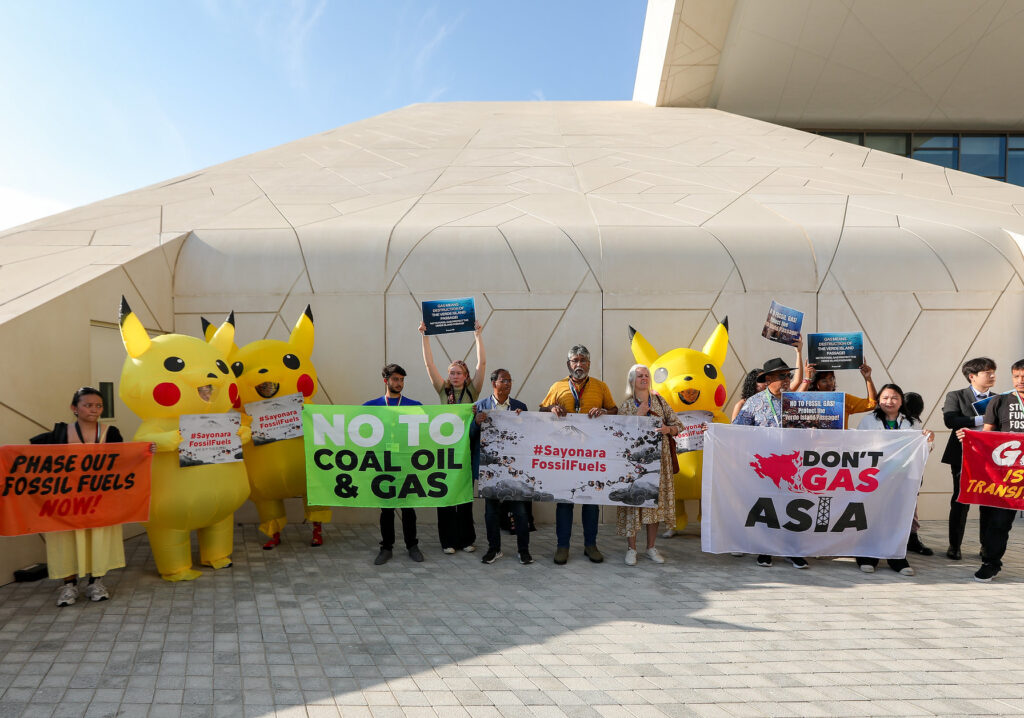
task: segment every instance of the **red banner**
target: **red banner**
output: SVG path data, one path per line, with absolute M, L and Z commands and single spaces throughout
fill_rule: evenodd
M 85 528 L 96 528 L 131 522 L 146 521 L 149 516 L 151 455 L 149 443 L 133 443 L 52 445 L 13 445 L 0 447 L 0 536 L 11 536 Z
M 983 505 L 1024 511 L 1024 433 L 969 431 L 964 432 L 963 449 L 963 459 L 959 499 L 959 503 Z

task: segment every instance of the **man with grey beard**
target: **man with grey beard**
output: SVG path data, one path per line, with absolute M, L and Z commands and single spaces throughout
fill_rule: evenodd
M 575 345 L 568 351 L 567 360 L 569 376 L 553 384 L 540 406 L 540 411 L 549 411 L 562 418 L 569 413 L 586 413 L 590 418 L 617 413 L 617 406 L 607 385 L 603 382 L 589 376 L 591 362 L 589 349 L 582 345 Z M 557 544 L 554 560 L 554 564 L 563 565 L 568 561 L 574 509 L 572 503 L 558 503 L 556 507 L 556 530 Z M 603 561 L 603 556 L 596 546 L 599 512 L 598 505 L 586 504 L 580 508 L 584 535 L 584 553 L 592 562 L 599 563 Z

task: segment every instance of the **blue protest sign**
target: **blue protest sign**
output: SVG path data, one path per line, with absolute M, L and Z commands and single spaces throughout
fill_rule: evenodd
M 845 396 L 843 392 L 782 392 L 782 427 L 787 428 L 844 429 L 845 407 Z
M 812 333 L 807 335 L 807 360 L 809 364 L 813 364 L 816 370 L 834 370 L 859 369 L 863 364 L 863 335 L 859 332 L 853 333 Z
M 422 301 L 422 313 L 427 335 L 473 331 L 475 327 L 475 303 L 473 297 L 455 299 Z
M 784 306 L 773 300 L 770 307 L 762 332 L 762 336 L 769 340 L 791 346 L 796 346 L 799 341 L 803 318 L 803 312 Z

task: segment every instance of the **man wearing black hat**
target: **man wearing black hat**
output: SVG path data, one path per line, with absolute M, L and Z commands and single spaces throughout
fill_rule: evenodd
M 778 427 L 782 427 L 782 391 L 788 388 L 793 369 L 780 358 L 774 358 L 765 362 L 757 380 L 767 385 L 765 390 L 747 399 L 739 413 L 732 423 L 740 425 Z M 789 557 L 789 561 L 798 569 L 805 569 L 810 566 L 803 557 Z M 768 555 L 758 555 L 757 562 L 758 566 L 768 567 L 772 566 L 772 557 Z

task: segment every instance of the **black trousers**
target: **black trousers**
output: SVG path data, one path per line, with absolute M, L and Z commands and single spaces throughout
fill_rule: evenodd
M 958 501 L 961 475 L 960 467 L 951 467 L 952 472 L 953 486 L 950 502 L 949 523 L 949 546 L 954 549 L 960 550 L 965 530 L 970 504 L 963 504 Z
M 983 558 L 984 563 L 991 565 L 999 569 L 1002 565 L 1001 559 L 1005 553 L 1009 534 L 1017 514 L 1017 510 L 985 506 L 979 506 L 981 522 L 981 539 Z
M 500 551 L 500 522 L 501 514 L 507 510 L 512 513 L 517 541 L 518 552 L 528 551 L 529 545 L 530 524 L 526 508 L 526 502 L 520 501 L 505 501 L 487 498 L 485 505 L 485 522 L 488 544 L 488 550 Z
M 471 502 L 454 506 L 437 508 L 438 533 L 442 548 L 462 549 L 475 543 L 476 537 L 473 519 L 473 504 Z
M 380 515 L 380 526 L 381 540 L 380 545 L 382 549 L 389 550 L 393 548 L 395 537 L 394 519 L 396 510 L 392 508 L 382 508 Z M 401 508 L 403 537 L 406 547 L 410 548 L 417 545 L 416 514 L 414 508 Z

